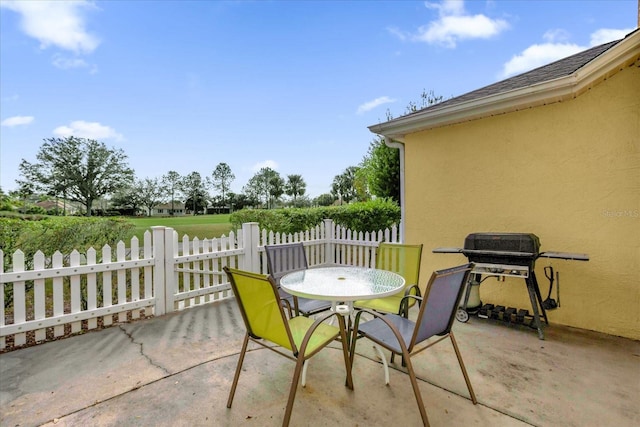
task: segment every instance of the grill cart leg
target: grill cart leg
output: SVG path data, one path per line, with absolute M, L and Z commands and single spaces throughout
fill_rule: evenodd
M 534 285 L 535 292 L 536 294 L 540 309 L 542 313 L 544 320 L 547 325 L 549 324 L 545 308 L 544 307 L 543 302 L 539 288 L 538 281 L 537 283 L 537 278 L 532 268 L 531 270 L 531 274 Z
M 536 294 L 536 289 L 537 285 L 535 281 L 535 276 L 532 271 L 530 276 L 526 279 L 525 279 L 529 296 L 534 314 L 534 323 L 537 329 L 538 333 L 539 339 L 544 340 L 544 333 L 543 331 L 538 308 L 539 307 Z M 546 319 L 546 312 L 545 314 L 545 321 Z M 541 306 L 540 304 L 541 309 L 544 310 Z

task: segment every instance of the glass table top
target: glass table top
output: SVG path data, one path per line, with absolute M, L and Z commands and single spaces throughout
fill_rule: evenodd
M 394 294 L 404 289 L 405 281 L 401 275 L 384 270 L 356 267 L 318 267 L 289 273 L 281 278 L 280 285 L 283 289 L 292 295 L 314 299 L 337 301 L 349 301 L 378 298 Z

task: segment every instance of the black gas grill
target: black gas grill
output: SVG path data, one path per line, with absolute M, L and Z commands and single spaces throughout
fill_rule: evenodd
M 433 250 L 434 253 L 463 253 L 474 266 L 470 280 L 477 284 L 481 283 L 481 275 L 503 277 L 507 276 L 524 278 L 526 283 L 533 310 L 532 326 L 536 328 L 540 339 L 545 339 L 540 318 L 540 313 L 548 325 L 548 321 L 535 273 L 535 261 L 541 257 L 559 259 L 588 261 L 588 255 L 582 254 L 559 252 L 540 252 L 540 240 L 535 234 L 527 233 L 474 233 L 467 235 L 463 248 L 438 248 Z M 469 295 L 472 287 L 469 283 L 461 309 L 466 311 Z

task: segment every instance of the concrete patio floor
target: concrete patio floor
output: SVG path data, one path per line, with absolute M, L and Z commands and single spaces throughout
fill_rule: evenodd
M 282 424 L 294 364 L 269 350 L 256 348 L 247 355 L 232 409 L 225 406 L 244 331 L 242 321 L 233 299 L 160 317 L 125 324 L 0 355 L 0 426 L 87 426 L 276 426 Z M 479 403 L 472 405 L 450 343 L 443 342 L 413 358 L 431 426 L 481 425 L 486 426 L 640 426 L 640 342 L 556 325 L 546 328 L 546 341 L 538 340 L 536 331 L 473 318 L 467 324 L 455 323 L 454 330 Z M 370 342 L 360 340 L 354 365 L 354 392 L 344 387 L 344 369 L 338 342 L 311 359 L 306 388 L 299 387 L 291 421 L 291 426 L 367 426 L 390 425 L 418 426 L 422 424 L 408 377 L 397 364 L 391 371 L 391 384 L 385 387 L 382 367 L 375 357 Z

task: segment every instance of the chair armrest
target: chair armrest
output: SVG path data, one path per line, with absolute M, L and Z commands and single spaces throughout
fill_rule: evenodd
M 330 317 L 333 316 L 342 316 L 336 312 L 329 312 L 316 317 L 316 319 L 306 332 L 304 337 L 298 349 L 298 353 L 302 354 L 304 359 L 305 351 L 311 337 L 318 327 L 322 323 Z M 340 333 L 341 339 L 346 339 L 346 336 L 342 337 L 343 332 L 344 334 L 344 330 L 341 326 Z M 343 317 L 338 319 L 339 323 L 344 321 Z
M 423 298 L 421 296 L 415 295 L 410 295 L 412 294 L 403 296 L 402 301 L 407 301 L 410 299 L 414 299 L 418 301 L 419 303 L 422 302 Z
M 361 308 L 358 312 L 355 319 L 352 333 L 351 346 L 351 360 L 352 364 L 355 352 L 355 348 L 358 332 L 358 327 L 361 315 L 364 313 L 370 314 L 375 318 L 377 318 L 384 322 L 392 331 L 398 341 L 403 354 L 408 355 L 408 351 L 405 343 L 397 327 L 386 318 L 386 315 L 374 311 L 369 309 Z M 390 350 L 384 343 L 376 341 L 370 337 L 367 337 L 381 346 Z
M 404 292 L 405 296 L 414 295 L 421 297 L 421 292 L 419 286 L 416 284 L 414 284 L 407 287 Z
M 381 313 L 370 309 L 364 308 L 358 308 L 355 316 L 353 325 L 352 329 L 357 332 L 360 319 L 361 315 L 366 313 L 371 315 L 375 318 L 380 318 L 384 316 L 384 313 Z
M 411 289 L 407 289 L 400 303 L 399 310 L 398 314 L 404 316 L 402 317 L 408 318 L 409 304 L 409 300 L 412 299 L 417 300 L 418 304 L 422 304 L 421 303 L 423 299 L 421 295 L 420 296 L 420 291 L 416 284 L 410 288 L 416 288 L 417 294 L 415 295 L 410 293 Z

